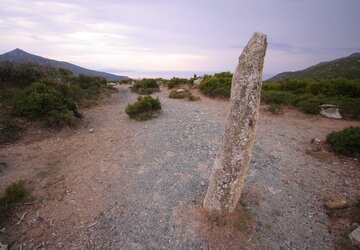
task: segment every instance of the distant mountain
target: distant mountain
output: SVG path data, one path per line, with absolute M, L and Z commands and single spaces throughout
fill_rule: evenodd
M 20 63 L 28 62 L 43 65 L 49 65 L 55 67 L 67 69 L 73 72 L 74 75 L 84 74 L 85 75 L 92 75 L 101 76 L 105 78 L 109 81 L 127 79 L 127 76 L 121 76 L 103 72 L 87 69 L 67 62 L 54 60 L 31 54 L 27 52 L 17 48 L 17 49 L 11 51 L 0 55 L 0 61 L 10 61 Z
M 300 71 L 290 72 L 284 72 L 277 75 L 267 80 L 268 81 L 279 81 L 284 80 L 289 78 L 294 79 L 308 79 L 331 78 L 344 77 L 350 79 L 360 78 L 360 53 L 354 53 L 347 57 L 337 59 L 332 61 L 324 62 L 318 64 L 305 69 Z

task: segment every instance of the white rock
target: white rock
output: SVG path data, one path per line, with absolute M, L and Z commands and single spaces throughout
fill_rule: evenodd
M 335 105 L 329 104 L 324 104 L 319 106 L 320 110 L 320 114 L 326 117 L 334 119 L 342 119 L 342 117 L 340 113 L 339 114 L 339 110 Z
M 89 131 L 90 133 L 94 133 L 94 129 L 92 127 Z
M 178 93 L 180 93 L 186 91 L 183 89 L 179 89 L 175 91 Z

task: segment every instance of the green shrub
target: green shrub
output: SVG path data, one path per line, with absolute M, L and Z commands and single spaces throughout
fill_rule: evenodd
M 261 100 L 267 103 L 280 104 L 278 105 L 282 104 L 291 105 L 295 98 L 295 95 L 291 93 L 282 91 L 275 91 L 271 90 L 269 91 L 262 91 L 261 96 Z
M 137 81 L 131 86 L 131 90 L 136 93 L 143 95 L 148 95 L 153 93 L 159 91 L 159 86 L 156 80 L 157 79 L 148 79 L 144 78 L 143 80 Z
M 145 120 L 150 118 L 158 114 L 161 109 L 161 104 L 159 98 L 154 99 L 150 96 L 140 96 L 135 103 L 131 104 L 129 104 L 126 108 L 126 112 L 129 116 L 130 118 L 140 120 Z
M 268 109 L 272 114 L 277 115 L 281 113 L 281 105 L 273 103 L 271 103 L 268 108 Z
M 23 180 L 18 180 L 20 181 L 15 182 L 10 185 L 5 189 L 5 193 L 3 197 L 1 198 L 0 199 L 0 207 L 6 207 L 17 203 L 23 200 L 24 199 L 26 194 L 25 183 Z
M 0 118 L 0 144 L 8 143 L 14 141 L 18 136 L 21 131 L 21 129 L 17 124 L 15 120 L 9 116 L 5 116 L 5 117 Z
M 43 122 L 43 124 L 50 127 L 54 127 L 61 128 L 69 122 L 70 118 L 69 112 L 73 111 L 74 115 L 78 116 L 79 114 L 77 110 L 76 105 L 71 99 L 65 97 L 58 91 L 53 87 L 44 83 L 40 82 L 36 82 L 31 85 L 23 90 L 15 96 L 14 96 L 12 104 L 13 108 L 13 114 L 20 116 L 25 117 L 31 120 L 37 120 Z
M 190 101 L 195 101 L 196 99 L 192 94 L 190 91 L 186 90 L 179 92 L 177 91 L 179 90 L 172 90 L 169 95 L 169 98 L 178 99 L 182 99 L 186 98 Z
M 213 97 L 224 97 L 229 98 L 231 94 L 231 88 L 232 74 L 229 72 L 221 72 L 223 73 L 214 74 L 214 76 L 205 76 L 200 85 L 200 90 L 206 95 Z
M 182 78 L 174 77 L 168 81 L 167 84 L 168 88 L 171 89 L 177 86 L 183 85 L 184 84 L 188 84 L 192 85 L 192 81 L 187 80 L 189 79 Z
M 310 114 L 319 114 L 319 105 L 324 104 L 324 103 L 321 98 L 315 97 L 310 97 L 300 101 L 296 104 L 299 108 L 299 109 L 305 113 Z
M 331 150 L 337 153 L 343 154 L 349 156 L 359 156 L 360 154 L 360 127 L 348 127 L 350 128 L 345 128 L 344 130 L 337 132 L 333 132 L 327 135 L 326 140 L 326 141 L 329 145 Z

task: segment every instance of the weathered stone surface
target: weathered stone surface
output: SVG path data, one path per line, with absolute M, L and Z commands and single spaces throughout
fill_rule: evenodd
M 354 245 L 360 246 L 360 227 L 358 227 L 358 228 L 351 232 L 351 235 L 350 233 L 349 237 Z
M 346 200 L 340 199 L 338 200 L 330 201 L 325 203 L 324 206 L 328 209 L 332 210 L 334 209 L 338 209 L 347 208 L 349 205 Z
M 326 117 L 334 119 L 342 119 L 342 117 L 340 113 L 339 114 L 339 110 L 335 105 L 329 104 L 324 104 L 319 106 L 320 110 L 320 114 Z
M 248 169 L 251 157 L 254 137 L 256 129 L 260 99 L 260 94 L 262 83 L 262 70 L 267 47 L 267 40 L 266 35 L 256 32 L 250 40 L 240 56 L 238 65 L 232 79 L 232 85 L 230 103 L 230 108 L 227 120 L 227 123 L 221 145 L 213 166 L 210 184 L 204 202 L 204 206 L 207 210 L 221 213 L 234 211 L 240 198 L 244 180 Z

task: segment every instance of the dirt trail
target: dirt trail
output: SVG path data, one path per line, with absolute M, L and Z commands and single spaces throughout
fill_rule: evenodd
M 158 118 L 144 122 L 131 121 L 124 112 L 125 106 L 137 98 L 125 87 L 120 87 L 118 93 L 101 105 L 85 112 L 85 119 L 76 133 L 66 130 L 38 141 L 20 142 L 0 149 L 0 158 L 9 165 L 0 179 L 0 191 L 17 178 L 28 180 L 36 201 L 34 205 L 19 208 L 18 215 L 31 211 L 22 223 L 16 227 L 17 218 L 7 224 L 5 233 L 0 233 L 0 243 L 11 243 L 15 250 L 23 243 L 23 250 L 43 245 L 48 249 L 65 248 L 130 249 L 175 249 L 224 248 L 223 243 L 214 241 L 210 243 L 203 231 L 203 221 L 190 212 L 198 210 L 206 191 L 211 168 L 223 131 L 227 108 L 227 101 L 209 99 L 202 96 L 200 101 L 192 102 L 168 99 L 166 89 L 159 93 L 163 108 L 162 114 Z M 276 117 L 262 108 L 249 175 L 246 181 L 242 204 L 255 223 L 247 232 L 232 240 L 226 248 L 271 249 L 334 249 L 333 236 L 329 233 L 330 224 L 322 203 L 328 199 L 345 198 L 351 201 L 359 196 L 360 183 L 355 181 L 360 178 L 359 162 L 355 159 L 340 158 L 328 153 L 316 156 L 304 153 L 312 138 L 324 139 L 329 132 L 353 125 L 359 126 L 359 122 L 329 120 L 318 116 L 309 116 L 293 110 L 285 110 L 285 114 Z M 95 128 L 91 134 L 89 128 Z

